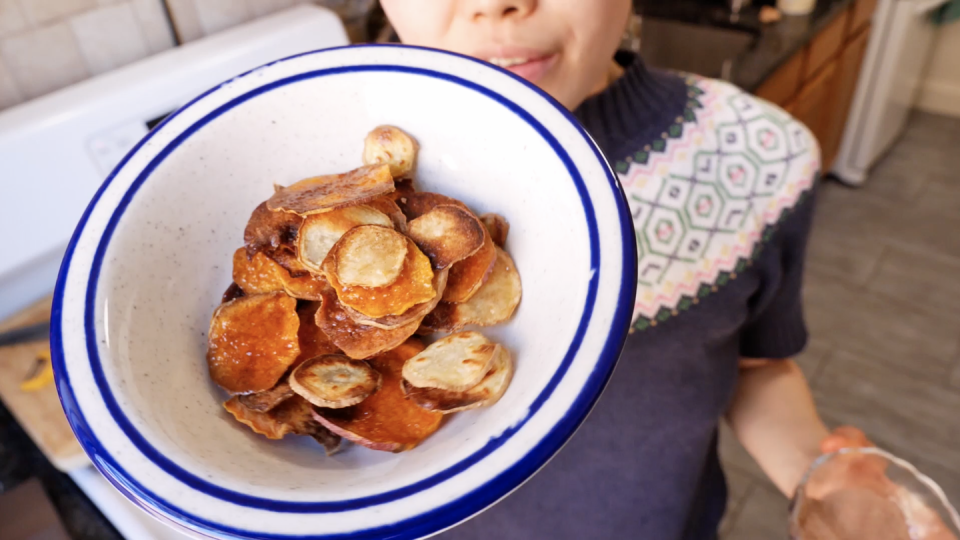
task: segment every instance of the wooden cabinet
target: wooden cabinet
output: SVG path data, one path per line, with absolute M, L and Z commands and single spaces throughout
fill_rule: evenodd
M 832 164 L 839 151 L 845 127 L 859 79 L 862 62 L 865 56 L 870 34 L 869 25 L 853 39 L 844 50 L 838 60 L 834 97 L 835 101 L 832 108 L 832 112 L 823 136 L 820 140 L 823 154 L 823 163 L 828 167 Z
M 786 62 L 756 90 L 756 95 L 781 106 L 809 127 L 819 141 L 822 150 L 823 172 L 829 171 L 839 151 L 845 126 L 857 85 L 870 34 L 870 23 L 877 0 L 856 0 L 847 10 L 832 21 L 799 52 Z

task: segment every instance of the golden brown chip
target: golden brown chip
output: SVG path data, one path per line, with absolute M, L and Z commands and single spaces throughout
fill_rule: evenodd
M 468 331 L 451 335 L 434 342 L 422 352 L 408 360 L 404 365 L 402 371 L 403 378 L 413 386 L 435 388 L 456 392 L 463 392 L 477 385 L 491 368 L 499 347 L 478 332 Z
M 311 215 L 304 219 L 300 227 L 297 239 L 297 250 L 299 261 L 303 266 L 316 273 L 320 273 L 320 267 L 330 250 L 343 235 L 355 227 L 363 225 L 380 225 L 384 227 L 393 227 L 393 220 L 382 212 L 370 206 L 376 201 L 371 201 L 370 205 L 360 205 L 347 207 L 320 214 Z
M 332 258 L 337 281 L 346 287 L 384 288 L 396 282 L 404 266 L 410 241 L 402 234 L 390 228 L 374 225 L 365 225 L 352 228 L 337 241 L 330 254 Z
M 400 274 L 392 284 L 382 287 L 346 286 L 339 282 L 336 274 L 334 257 L 328 256 L 323 265 L 324 275 L 331 286 L 335 289 L 340 302 L 369 317 L 376 318 L 402 314 L 415 305 L 431 300 L 437 295 L 433 283 L 434 274 L 429 260 L 416 246 L 411 240 L 407 239 L 408 247 L 406 257 Z
M 383 196 L 395 202 L 409 195 L 416 192 L 413 179 L 406 178 L 404 179 L 395 179 L 395 191 Z
M 495 245 L 502 248 L 506 241 L 509 231 L 509 224 L 503 216 L 495 213 L 485 213 L 479 217 L 487 229 Z
M 273 292 L 242 297 L 221 305 L 214 313 L 209 330 L 207 360 L 212 380 L 229 392 L 234 394 L 260 392 L 273 388 L 300 352 L 297 336 L 299 321 L 296 312 L 296 301 L 281 292 Z
M 436 308 L 445 289 L 449 270 L 445 268 L 434 273 L 433 285 L 437 293 L 432 300 L 413 306 L 401 315 L 394 315 L 378 318 L 369 317 L 347 306 L 342 306 L 346 313 L 358 324 L 389 330 L 404 326 L 416 321 L 420 321 Z
M 451 266 L 446 290 L 443 296 L 443 302 L 464 302 L 470 299 L 480 288 L 487 279 L 492 271 L 497 258 L 496 248 L 489 234 L 484 231 L 484 243 L 478 251 L 469 257 Z
M 286 380 L 281 380 L 278 384 L 271 389 L 266 391 L 236 396 L 239 402 L 245 407 L 251 410 L 261 412 L 267 412 L 294 395 L 294 391 Z
M 245 294 L 241 287 L 234 282 L 233 281 L 227 289 L 223 294 L 221 302 L 225 303 L 238 298 L 245 296 Z
M 393 178 L 387 165 L 372 165 L 363 167 L 341 174 L 315 177 L 302 180 L 273 194 L 265 203 L 270 211 L 282 211 L 303 216 L 324 212 L 369 201 L 394 190 Z
M 497 402 L 505 392 L 512 378 L 514 370 L 513 360 L 504 346 L 497 345 L 498 350 L 494 353 L 495 359 L 493 365 L 479 384 L 463 392 L 453 392 L 436 388 L 424 388 L 413 386 L 407 380 L 402 380 L 402 388 L 406 396 L 419 406 L 426 409 L 440 412 L 447 414 L 482 407 L 490 406 Z
M 423 321 L 423 327 L 432 331 L 457 332 L 468 325 L 491 326 L 510 320 L 521 299 L 522 288 L 519 274 L 511 257 L 503 250 L 497 247 L 497 258 L 493 271 L 488 279 L 472 298 L 462 303 L 441 302 Z
M 392 193 L 373 200 L 368 203 L 369 206 L 388 216 L 393 223 L 394 228 L 399 231 L 405 233 L 407 225 L 407 221 L 406 217 L 396 203 Z M 406 185 L 407 181 L 402 184 Z
M 484 225 L 470 212 L 460 207 L 452 205 L 438 205 L 432 210 L 409 222 L 407 234 L 428 257 L 436 269 L 445 268 L 476 253 L 484 243 Z
M 336 291 L 331 287 L 326 287 L 323 292 L 323 304 L 316 314 L 316 323 L 323 333 L 328 336 L 335 346 L 339 347 L 348 356 L 355 359 L 365 359 L 394 348 L 401 344 L 415 333 L 420 324 L 419 318 L 406 325 L 389 330 L 358 324 L 346 313 L 337 297 Z
M 286 273 L 285 269 L 261 252 L 256 253 L 249 259 L 245 248 L 241 248 L 235 251 L 233 258 L 233 280 L 247 294 L 257 294 L 284 290 L 281 278 L 281 273 Z
M 296 310 L 300 321 L 298 332 L 298 339 L 301 352 L 290 368 L 294 368 L 304 361 L 317 356 L 340 353 L 341 351 L 317 325 L 315 320 L 317 311 L 321 308 L 321 301 L 307 302 Z
M 460 207 L 469 210 L 467 206 L 460 201 L 447 196 L 431 192 L 412 192 L 396 199 L 398 205 L 409 221 L 411 221 L 425 214 L 440 205 L 451 205 Z
M 316 440 L 325 447 L 327 455 L 331 455 L 339 449 L 341 438 L 316 421 L 312 414 L 312 408 L 308 402 L 299 396 L 294 395 L 281 403 L 268 412 L 256 411 L 243 405 L 239 397 L 235 396 L 222 405 L 235 419 L 251 428 L 254 432 L 265 436 L 269 439 L 281 439 L 287 434 L 310 436 Z
M 315 406 L 330 408 L 340 408 L 356 405 L 373 393 L 381 386 L 381 375 L 363 360 L 355 360 L 340 354 L 329 354 L 308 359 L 296 368 L 291 374 L 289 379 L 292 390 Z
M 364 165 L 385 164 L 389 165 L 391 174 L 394 178 L 409 177 L 413 175 L 415 171 L 417 154 L 419 148 L 417 142 L 408 134 L 396 127 L 384 125 L 375 128 L 367 136 L 364 142 L 363 161 Z
M 303 300 L 319 301 L 321 298 L 321 291 L 326 284 L 322 277 L 314 275 L 309 272 L 299 277 L 294 277 L 284 269 L 280 268 L 276 271 L 280 277 L 284 291 L 291 297 Z
M 342 409 L 318 409 L 314 411 L 315 418 L 330 430 L 346 439 L 371 449 L 384 451 L 399 452 L 411 449 L 437 430 L 442 420 L 443 414 L 426 410 L 406 399 L 401 388 L 401 372 L 403 364 L 410 358 L 422 350 L 422 345 L 414 339 L 370 360 L 372 367 L 381 373 L 383 381 L 379 390 L 357 405 Z
M 295 250 L 297 234 L 303 218 L 297 215 L 284 212 L 272 212 L 267 207 L 267 203 L 263 202 L 252 212 L 244 231 L 244 243 L 247 250 L 248 256 L 252 257 L 255 253 L 263 251 L 272 258 L 275 251 L 284 249 Z

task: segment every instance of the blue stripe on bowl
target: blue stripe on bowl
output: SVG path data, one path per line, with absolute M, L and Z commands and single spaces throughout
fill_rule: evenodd
M 587 216 L 591 245 L 591 265 L 595 270 L 599 265 L 598 233 L 592 206 L 585 204 L 589 197 L 582 179 L 572 161 L 553 136 L 527 112 L 502 96 L 469 81 L 440 72 L 402 66 L 381 65 L 341 67 L 302 74 L 266 85 L 227 103 L 197 122 L 165 148 L 138 177 L 122 199 L 111 219 L 98 247 L 87 290 L 85 324 L 88 352 L 95 379 L 113 418 L 140 451 L 170 475 L 197 490 L 233 503 L 280 512 L 331 512 L 351 510 L 403 498 L 450 478 L 477 462 L 504 443 L 522 424 L 491 441 L 481 450 L 449 469 L 409 486 L 378 495 L 344 501 L 313 502 L 272 500 L 243 494 L 214 485 L 186 471 L 164 457 L 140 435 L 121 411 L 112 394 L 101 369 L 93 320 L 97 278 L 110 237 L 130 200 L 155 167 L 175 148 L 200 127 L 247 99 L 281 86 L 309 78 L 359 71 L 396 71 L 438 78 L 475 90 L 506 106 L 540 133 L 564 162 L 576 184 Z M 544 464 L 572 434 L 592 407 L 609 377 L 623 344 L 630 319 L 635 291 L 636 259 L 635 242 L 625 240 L 633 237 L 633 230 L 625 198 L 610 169 L 606 167 L 608 182 L 615 192 L 623 237 L 623 270 L 620 287 L 621 292 L 612 328 L 595 368 L 580 394 L 565 416 L 537 446 L 509 469 L 461 499 L 399 523 L 344 535 L 313 536 L 309 538 L 414 538 L 440 530 L 467 518 L 510 492 Z M 73 252 L 91 211 L 115 175 L 115 171 L 100 188 L 81 220 L 67 251 L 56 289 L 51 333 L 58 391 L 71 424 L 82 445 L 100 470 L 126 495 L 139 504 L 147 504 L 168 514 L 167 518 L 213 534 L 223 532 L 240 537 L 287 538 L 299 537 L 233 529 L 183 511 L 149 491 L 119 466 L 94 436 L 76 403 L 64 365 L 63 343 L 61 337 L 63 290 Z M 596 295 L 598 272 L 590 283 L 584 314 L 577 332 L 560 369 L 531 407 L 529 418 L 539 409 L 562 378 L 573 359 L 588 325 Z M 597 147 L 568 112 L 545 94 L 531 86 L 552 103 L 590 143 L 598 160 L 605 163 Z M 120 169 L 151 135 L 147 136 L 128 155 L 116 170 Z

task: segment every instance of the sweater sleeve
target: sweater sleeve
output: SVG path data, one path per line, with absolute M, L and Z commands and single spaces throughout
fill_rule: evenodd
M 807 343 L 807 333 L 803 312 L 802 289 L 806 248 L 811 228 L 815 205 L 816 182 L 793 208 L 789 210 L 755 262 L 756 269 L 760 274 L 761 286 L 750 300 L 750 317 L 740 335 L 740 353 L 744 358 L 787 359 L 801 352 Z

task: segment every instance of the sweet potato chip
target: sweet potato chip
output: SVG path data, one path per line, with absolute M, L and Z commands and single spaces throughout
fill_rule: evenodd
M 441 302 L 423 321 L 423 327 L 434 331 L 457 332 L 468 325 L 491 326 L 510 320 L 521 299 L 522 288 L 519 274 L 511 257 L 503 250 L 497 247 L 497 260 L 490 277 L 471 299 L 462 303 Z
M 229 392 L 234 394 L 260 392 L 273 388 L 300 352 L 297 336 L 299 320 L 295 311 L 297 302 L 280 291 L 242 297 L 221 305 L 214 313 L 209 330 L 207 360 L 212 380 Z
M 375 450 L 399 452 L 413 448 L 438 429 L 443 415 L 437 412 L 428 411 L 406 399 L 401 388 L 401 373 L 403 364 L 423 347 L 415 341 L 411 341 L 370 360 L 373 368 L 381 373 L 383 381 L 379 390 L 357 405 L 341 409 L 318 409 L 313 412 L 316 420 L 345 439 Z
M 267 412 L 294 395 L 294 392 L 290 385 L 287 381 L 282 379 L 278 384 L 271 389 L 266 391 L 236 396 L 239 402 L 245 407 L 251 410 L 261 412 Z
M 300 321 L 298 332 L 298 339 L 301 353 L 290 367 L 294 368 L 304 361 L 317 356 L 340 353 L 341 351 L 317 325 L 315 321 L 317 312 L 321 306 L 321 301 L 305 303 L 296 310 Z
M 395 201 L 395 199 L 391 197 L 392 193 L 373 200 L 368 203 L 369 206 L 388 216 L 392 222 L 395 229 L 406 234 L 407 223 L 407 219 Z
M 484 230 L 484 243 L 478 251 L 469 257 L 451 266 L 447 287 L 443 297 L 443 301 L 450 302 L 464 302 L 470 299 L 480 288 L 493 270 L 497 257 L 496 248 L 489 234 Z
M 465 259 L 479 250 L 484 242 L 484 226 L 471 212 L 455 205 L 438 205 L 432 210 L 409 222 L 407 234 L 431 261 L 435 269 L 446 268 L 455 263 Z
M 363 161 L 364 165 L 387 164 L 390 169 L 390 173 L 394 178 L 411 177 L 415 171 L 417 154 L 419 148 L 417 142 L 408 134 L 396 127 L 384 125 L 375 128 L 367 136 L 364 142 Z
M 288 434 L 307 436 L 312 437 L 325 447 L 327 455 L 332 455 L 339 449 L 341 438 L 313 419 L 311 405 L 301 397 L 294 395 L 267 412 L 256 411 L 243 405 L 239 397 L 235 396 L 224 403 L 224 407 L 235 419 L 251 428 L 254 432 L 265 436 L 269 439 L 281 439 Z
M 281 274 L 287 272 L 281 266 L 261 252 L 257 252 L 249 259 L 245 248 L 241 248 L 235 251 L 233 258 L 233 281 L 247 294 L 257 294 L 284 290 Z
M 392 284 L 382 287 L 345 286 L 339 280 L 336 273 L 334 257 L 328 256 L 323 265 L 323 272 L 329 283 L 336 291 L 338 297 L 342 303 L 369 317 L 376 318 L 402 314 L 415 305 L 431 300 L 437 295 L 433 283 L 434 274 L 429 260 L 416 246 L 412 240 L 407 239 L 408 247 L 406 257 L 400 274 Z
M 406 380 L 402 381 L 402 387 L 406 396 L 422 408 L 447 414 L 482 407 L 490 406 L 497 402 L 505 392 L 512 378 L 514 371 L 513 361 L 509 352 L 502 345 L 497 345 L 497 350 L 494 354 L 495 359 L 492 367 L 483 378 L 479 384 L 463 392 L 453 392 L 436 388 L 422 388 L 413 386 Z
M 502 248 L 506 241 L 509 231 L 509 224 L 503 216 L 495 213 L 485 213 L 479 217 L 488 231 L 495 245 Z
M 234 282 L 232 282 L 222 296 L 221 303 L 225 303 L 238 298 L 245 296 L 245 294 L 241 287 Z
M 448 336 L 433 343 L 422 352 L 408 360 L 403 366 L 402 377 L 413 386 L 420 387 L 436 388 L 456 392 L 462 392 L 476 386 L 491 368 L 494 361 L 498 345 L 491 342 L 483 335 L 477 332 L 468 331 Z
M 277 272 L 280 277 L 284 291 L 291 297 L 303 300 L 319 301 L 321 298 L 321 291 L 326 285 L 322 277 L 308 273 L 299 277 L 294 277 L 284 269 L 280 268 Z
M 389 330 L 404 326 L 416 321 L 420 321 L 436 308 L 445 289 L 449 270 L 444 268 L 434 273 L 433 285 L 437 293 L 432 300 L 413 306 L 401 315 L 394 315 L 378 318 L 369 317 L 347 306 L 342 306 L 346 313 L 358 324 Z
M 343 208 L 320 214 L 316 214 L 306 217 L 300 227 L 297 239 L 298 255 L 300 263 L 313 272 L 320 273 L 320 267 L 330 250 L 343 235 L 355 227 L 363 225 L 379 225 L 385 227 L 394 227 L 392 219 L 382 212 L 369 205 L 358 205 Z
M 412 192 L 396 199 L 398 205 L 409 221 L 411 221 L 429 212 L 439 205 L 451 205 L 463 208 L 469 210 L 467 206 L 460 201 L 450 197 L 436 193 L 430 192 Z
M 295 250 L 297 234 L 303 218 L 297 215 L 284 212 L 272 212 L 267 207 L 267 203 L 263 202 L 252 212 L 244 231 L 244 243 L 247 250 L 248 256 L 252 257 L 255 253 L 263 251 L 272 258 L 274 251 L 285 249 Z
M 303 216 L 330 211 L 335 209 L 367 202 L 394 190 L 393 178 L 387 165 L 372 165 L 363 167 L 341 174 L 315 177 L 302 180 L 275 193 L 266 202 L 267 209 L 271 211 L 282 211 Z
M 364 225 L 352 229 L 342 236 L 331 251 L 337 281 L 346 287 L 382 288 L 390 285 L 397 281 L 405 262 L 410 242 L 405 236 L 391 228 L 373 225 Z
M 336 291 L 331 287 L 324 288 L 322 305 L 316 313 L 316 324 L 326 336 L 348 356 L 355 359 L 365 359 L 397 347 L 415 333 L 420 324 L 419 318 L 406 325 L 389 330 L 358 324 L 346 313 L 337 297 Z
M 363 360 L 355 360 L 340 354 L 329 354 L 308 359 L 291 372 L 289 381 L 293 391 L 314 405 L 329 408 L 340 408 L 356 405 L 373 393 L 381 386 L 381 375 Z

